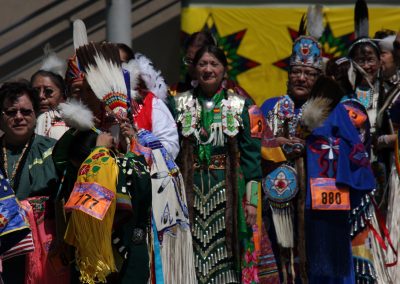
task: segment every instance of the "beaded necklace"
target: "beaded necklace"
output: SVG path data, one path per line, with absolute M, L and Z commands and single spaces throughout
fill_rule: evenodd
M 30 139 L 28 140 L 23 149 L 20 156 L 15 164 L 12 168 L 13 169 L 12 172 L 11 176 L 9 175 L 8 170 L 7 150 L 5 144 L 5 139 L 3 138 L 2 144 L 4 167 L 4 171 L 6 175 L 9 180 L 10 184 L 13 189 L 14 185 L 14 180 L 18 170 L 19 170 L 20 164 L 24 157 L 26 151 L 30 143 Z

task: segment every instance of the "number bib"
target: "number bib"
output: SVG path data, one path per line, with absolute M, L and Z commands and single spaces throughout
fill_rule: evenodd
M 79 210 L 97 219 L 102 220 L 111 204 L 111 203 L 115 196 L 115 193 L 108 189 L 96 183 L 89 183 L 83 182 L 81 183 L 75 183 L 73 190 L 65 206 L 66 211 L 70 211 L 74 209 Z
M 350 203 L 349 188 L 337 188 L 335 182 L 335 178 L 311 178 L 310 183 L 312 202 L 312 209 L 317 210 L 350 210 Z

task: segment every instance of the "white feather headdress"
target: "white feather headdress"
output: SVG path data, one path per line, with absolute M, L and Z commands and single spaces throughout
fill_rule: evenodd
M 324 30 L 323 21 L 323 7 L 321 4 L 317 4 L 313 6 L 309 6 L 307 13 L 307 30 L 310 36 L 311 36 L 318 40 L 322 35 Z
M 129 71 L 131 80 L 131 89 L 133 90 L 137 85 L 139 77 L 143 80 L 145 84 L 147 89 L 153 93 L 158 98 L 166 102 L 167 96 L 167 91 L 168 89 L 164 79 L 160 71 L 155 69 L 153 63 L 147 57 L 140 53 L 136 53 L 134 59 L 123 65 L 124 68 Z

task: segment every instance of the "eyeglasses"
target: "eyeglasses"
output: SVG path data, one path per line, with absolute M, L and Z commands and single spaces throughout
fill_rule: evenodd
M 292 69 L 289 74 L 294 77 L 300 78 L 303 74 L 306 79 L 315 79 L 319 74 L 318 72 L 305 70 L 305 71 L 298 69 Z
M 371 58 L 357 58 L 353 60 L 357 63 L 357 64 L 361 66 L 370 65 L 370 66 L 372 65 L 376 65 L 378 61 L 378 59 L 373 57 L 369 57 Z
M 183 64 L 186 66 L 192 65 L 193 63 L 193 59 L 188 57 L 183 57 L 182 60 Z
M 54 90 L 49 87 L 35 87 L 37 88 L 33 88 L 38 92 L 39 96 L 42 90 L 43 90 L 44 96 L 47 98 L 51 98 L 53 96 Z
M 2 114 L 7 116 L 10 117 L 16 117 L 18 113 L 19 112 L 20 112 L 22 116 L 26 117 L 30 116 L 35 112 L 31 109 L 12 109 L 10 110 L 6 110 L 2 111 Z

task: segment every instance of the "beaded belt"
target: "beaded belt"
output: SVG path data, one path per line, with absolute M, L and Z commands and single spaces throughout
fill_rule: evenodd
M 216 170 L 225 169 L 226 163 L 226 156 L 225 154 L 221 154 L 219 155 L 215 155 L 211 156 L 210 163 L 208 167 L 209 170 Z M 194 169 L 207 169 L 207 165 L 203 164 L 200 164 L 197 158 L 195 158 L 194 166 L 193 164 Z

